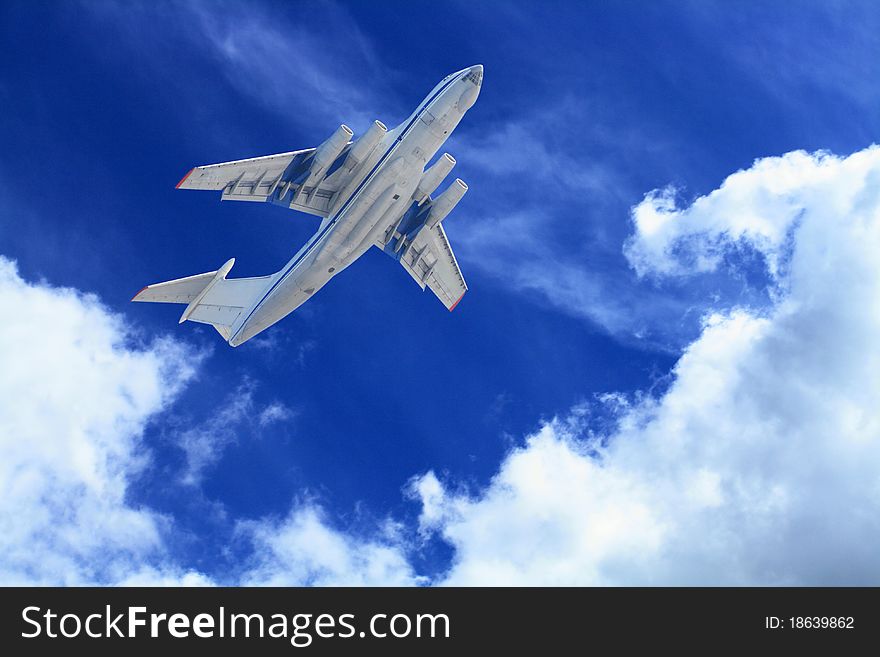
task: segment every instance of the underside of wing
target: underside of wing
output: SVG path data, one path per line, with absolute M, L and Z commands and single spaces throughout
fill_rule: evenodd
M 176 189 L 189 189 L 215 191 L 222 191 L 221 200 L 229 200 L 259 202 L 277 201 L 280 195 L 276 192 L 283 190 L 289 201 L 289 193 L 293 181 L 301 170 L 307 169 L 306 163 L 314 156 L 315 148 L 266 156 L 195 167 L 177 185 Z M 295 209 L 323 216 L 316 208 L 312 208 L 305 204 L 299 204 Z
M 437 296 L 447 309 L 453 310 L 468 289 L 462 273 L 441 223 L 437 223 L 432 227 L 425 225 L 425 218 L 430 212 L 430 202 L 420 208 L 414 205 L 396 228 L 392 228 L 382 241 L 377 242 L 376 246 L 398 261 L 423 290 L 426 286 Z
M 177 185 L 177 189 L 191 189 L 221 191 L 221 200 L 268 202 L 325 218 L 342 203 L 368 171 L 368 167 L 378 154 L 377 148 L 385 133 L 385 126 L 377 121 L 357 142 L 349 142 L 353 132 L 342 124 L 327 141 L 314 148 L 197 167 L 191 170 Z
M 467 285 L 442 225 L 438 224 L 427 234 L 416 240 L 412 247 L 400 260 L 401 264 L 422 287 L 427 286 L 451 312 L 467 291 Z
M 300 155 L 311 153 L 314 149 L 303 150 L 201 166 L 191 169 L 177 185 L 176 189 L 189 189 L 231 192 L 241 196 L 254 196 L 264 200 L 277 180 L 278 181 L 293 159 Z
M 314 158 L 316 148 L 196 167 L 177 184 L 177 189 L 188 189 L 222 191 L 221 200 L 230 201 L 268 202 L 322 217 L 328 216 L 337 193 L 346 180 L 340 167 L 330 165 L 331 172 L 318 182 L 307 180 L 315 166 Z M 348 148 L 337 159 L 344 160 Z

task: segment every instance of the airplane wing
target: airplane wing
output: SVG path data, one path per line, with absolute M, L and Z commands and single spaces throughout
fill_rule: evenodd
M 297 151 L 195 167 L 177 185 L 176 189 L 188 189 L 222 191 L 221 200 L 261 202 L 272 202 L 310 214 L 326 217 L 330 208 L 330 201 L 341 186 L 338 175 L 335 180 L 322 180 L 318 186 L 305 189 L 303 194 L 295 194 L 300 186 L 294 181 L 308 171 L 316 149 L 311 148 Z M 281 192 L 285 195 L 282 201 Z
M 366 172 L 366 163 L 373 155 L 387 128 L 377 120 L 362 137 L 353 143 L 349 141 L 354 133 L 343 124 L 323 143 L 318 147 L 266 156 L 195 167 L 178 183 L 177 188 L 221 191 L 221 200 L 268 202 L 322 217 L 326 217 L 343 202 Z
M 234 200 L 256 200 L 265 201 L 275 182 L 280 181 L 285 171 L 293 160 L 299 156 L 312 153 L 316 149 L 303 150 L 195 167 L 189 171 L 177 185 L 176 189 L 189 189 L 223 191 L 225 197 L 230 197 Z
M 422 289 L 429 288 L 440 300 L 448 310 L 452 311 L 464 295 L 468 288 L 442 225 L 440 222 L 431 229 L 424 227 L 411 233 L 410 237 L 395 230 L 387 243 L 383 239 L 374 244 L 387 254 L 398 261 Z
M 412 246 L 400 260 L 401 265 L 423 289 L 426 285 L 451 312 L 468 289 L 442 224 L 437 224 L 432 231 L 423 230 Z

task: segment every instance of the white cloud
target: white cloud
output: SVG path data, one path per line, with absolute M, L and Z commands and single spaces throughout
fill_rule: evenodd
M 650 485 L 629 475 L 610 474 L 586 453 L 586 447 L 555 425 L 548 425 L 529 439 L 527 445 L 509 455 L 490 486 L 475 497 L 438 491 L 436 479 L 431 473 L 418 481 L 416 487 L 423 496 L 422 529 L 439 531 L 455 548 L 455 564 L 443 583 L 458 585 L 551 584 L 589 584 L 602 582 L 603 561 L 610 555 L 638 564 L 640 556 L 656 548 L 663 536 L 664 526 L 652 513 Z
M 9 311 L 0 328 L 0 584 L 72 585 L 101 584 L 145 586 L 202 586 L 216 583 L 212 578 L 184 566 L 167 552 L 166 541 L 175 520 L 126 499 L 131 480 L 149 466 L 150 455 L 141 441 L 146 422 L 163 411 L 194 375 L 202 357 L 181 344 L 165 338 L 145 347 L 134 347 L 132 333 L 121 317 L 108 311 L 96 297 L 70 289 L 28 283 L 19 276 L 14 263 L 0 256 L 0 305 Z M 329 526 L 318 505 L 296 505 L 287 519 L 244 522 L 240 533 L 255 549 L 242 583 L 355 584 L 413 584 L 416 580 L 390 523 L 377 539 L 359 539 Z M 262 426 L 290 418 L 293 411 L 277 402 L 257 410 L 248 385 L 233 392 L 211 423 L 180 435 L 189 459 L 188 476 L 195 480 L 231 439 L 242 419 L 254 414 Z
M 19 276 L 14 263 L 0 256 L 0 305 L 9 311 L 0 328 L 0 584 L 68 585 L 201 586 L 215 584 L 215 579 L 186 567 L 168 553 L 165 540 L 174 529 L 174 519 L 128 501 L 129 482 L 150 465 L 150 455 L 141 440 L 146 423 L 162 412 L 195 374 L 202 356 L 167 338 L 145 347 L 135 347 L 131 331 L 122 318 L 109 312 L 96 297 L 70 289 L 28 283 Z M 378 538 L 360 539 L 330 526 L 317 504 L 296 505 L 285 520 L 267 519 L 241 523 L 240 534 L 254 548 L 249 568 L 241 577 L 242 583 L 355 584 L 411 584 L 417 581 L 391 524 L 386 524 Z M 178 435 L 188 457 L 187 483 L 194 483 L 234 438 L 243 420 L 254 415 L 261 427 L 290 419 L 294 412 L 278 401 L 260 409 L 253 402 L 252 385 L 243 385 L 231 394 L 211 421 Z
M 675 381 L 659 400 L 643 399 L 620 411 L 618 428 L 609 436 L 590 434 L 588 417 L 549 423 L 505 459 L 489 487 L 475 493 L 447 489 L 430 473 L 413 484 L 423 503 L 422 530 L 439 532 L 455 549 L 454 565 L 442 581 L 451 584 L 517 583 L 580 584 L 878 584 L 880 570 L 880 380 L 880 149 L 873 147 L 845 158 L 798 152 L 762 160 L 728 178 L 718 190 L 685 208 L 675 208 L 664 195 L 649 195 L 634 213 L 636 231 L 627 252 L 642 272 L 688 274 L 718 267 L 720 253 L 742 241 L 763 254 L 781 291 L 774 308 L 760 313 L 746 308 L 707 317 L 700 337 L 689 346 L 674 369 Z
M 282 520 L 265 519 L 256 522 L 242 523 L 241 530 L 254 545 L 252 563 L 240 580 L 244 585 L 296 586 L 312 585 L 319 586 L 400 586 L 417 584 L 419 580 L 407 560 L 405 548 L 393 525 L 384 526 L 384 538 L 363 538 L 332 528 L 328 523 L 320 507 L 312 504 L 294 505 L 288 517 Z
M 627 244 L 626 253 L 638 273 L 687 274 L 712 271 L 718 268 L 724 253 L 744 242 L 764 255 L 771 277 L 779 278 L 781 265 L 786 257 L 790 231 L 796 228 L 804 213 L 852 214 L 854 194 L 864 193 L 865 176 L 874 175 L 872 164 L 877 157 L 876 148 L 870 148 L 843 160 L 824 153 L 810 154 L 798 150 L 784 156 L 759 159 L 750 169 L 730 175 L 718 189 L 683 209 L 676 207 L 674 189 L 651 192 L 633 211 L 636 233 Z
M 135 571 L 127 573 L 124 577 L 113 582 L 114 585 L 121 586 L 144 587 L 201 587 L 214 586 L 218 583 L 204 574 L 190 570 L 184 570 L 171 564 L 165 564 L 161 569 L 148 566 L 144 566 Z
M 276 401 L 266 406 L 258 415 L 258 422 L 261 427 L 266 427 L 272 424 L 292 419 L 294 416 L 294 412 L 282 403 Z
M 0 329 L 0 580 L 5 584 L 21 583 L 72 584 L 119 582 L 149 566 L 156 573 L 165 571 L 162 538 L 167 520 L 151 510 L 135 507 L 126 500 L 128 482 L 149 460 L 140 441 L 146 422 L 163 409 L 193 375 L 198 356 L 179 343 L 161 339 L 144 348 L 135 346 L 123 319 L 109 312 L 95 297 L 69 289 L 27 283 L 19 276 L 13 262 L 0 257 L 0 305 L 6 310 Z

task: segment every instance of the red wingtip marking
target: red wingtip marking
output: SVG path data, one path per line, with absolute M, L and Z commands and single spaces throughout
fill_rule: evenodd
M 178 189 L 187 179 L 192 173 L 195 169 L 193 168 L 179 181 L 175 187 L 175 189 Z
M 459 298 L 449 309 L 450 312 L 452 312 L 461 300 L 466 292 L 459 297 Z
M 133 296 L 131 301 L 134 301 L 136 298 L 138 296 L 145 290 L 150 286 L 148 285 L 142 288 Z

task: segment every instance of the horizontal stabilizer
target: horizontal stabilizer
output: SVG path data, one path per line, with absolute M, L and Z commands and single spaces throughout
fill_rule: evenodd
M 213 278 L 217 272 L 215 271 L 147 286 L 137 293 L 132 300 L 140 302 L 175 303 L 191 303 Z
M 225 278 L 235 262 L 231 259 L 216 271 L 146 286 L 131 300 L 138 302 L 177 303 L 187 305 L 180 319 L 181 323 L 188 320 L 201 323 L 213 325 L 227 341 L 231 334 L 231 329 L 242 313 L 250 309 L 262 295 L 274 279 L 274 275 L 260 277 L 233 279 Z

